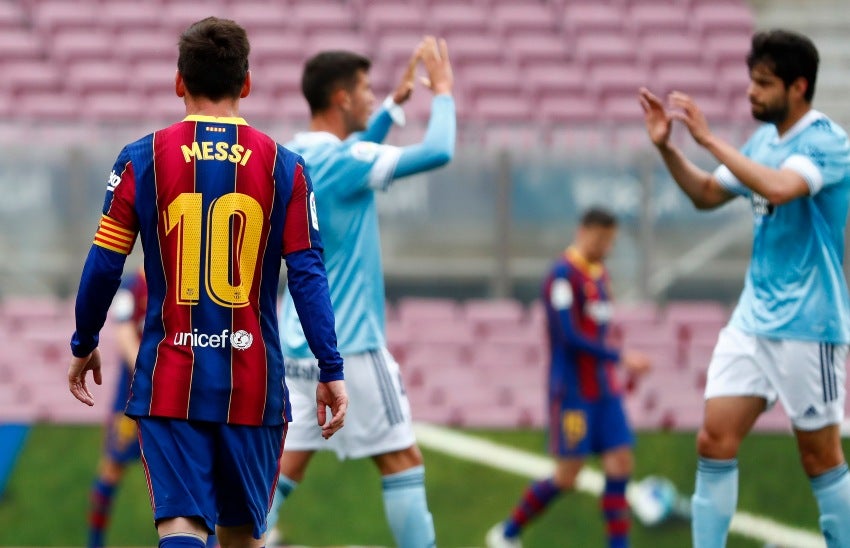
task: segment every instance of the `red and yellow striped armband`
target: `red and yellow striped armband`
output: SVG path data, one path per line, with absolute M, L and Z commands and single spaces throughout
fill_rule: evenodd
M 127 229 L 118 224 L 116 221 L 103 214 L 93 242 L 96 245 L 125 255 L 129 255 L 134 245 L 136 237 L 136 232 Z

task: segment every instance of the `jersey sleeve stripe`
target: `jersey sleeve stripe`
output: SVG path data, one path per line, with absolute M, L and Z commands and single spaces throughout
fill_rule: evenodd
M 117 232 L 123 233 L 132 238 L 135 238 L 135 233 L 131 230 L 123 227 L 108 217 L 103 214 L 101 221 L 101 225 L 109 228 Z
M 99 246 L 125 255 L 129 255 L 134 245 L 136 234 L 122 227 L 107 217 L 103 216 L 100 224 L 94 238 L 93 243 Z

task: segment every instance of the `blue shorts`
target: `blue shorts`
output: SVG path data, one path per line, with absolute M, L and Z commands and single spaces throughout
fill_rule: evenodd
M 577 397 L 558 398 L 550 397 L 549 439 L 550 453 L 556 456 L 566 458 L 581 458 L 593 454 L 600 454 L 621 447 L 631 447 L 634 443 L 634 437 L 624 411 L 621 398 L 617 397 L 610 397 L 592 401 Z
M 174 517 L 194 517 L 203 520 L 209 532 L 213 533 L 216 525 L 227 527 L 252 525 L 254 538 L 261 538 L 266 529 L 266 517 L 269 511 L 279 472 L 279 463 L 285 437 L 286 426 L 250 426 L 150 417 L 139 417 L 139 437 L 155 522 Z

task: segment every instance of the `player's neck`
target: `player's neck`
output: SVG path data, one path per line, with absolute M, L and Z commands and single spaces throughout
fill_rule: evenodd
M 341 140 L 345 140 L 350 134 L 346 129 L 344 122 L 339 118 L 328 112 L 316 114 L 311 118 L 310 131 L 317 132 L 326 132 L 334 135 Z
M 811 110 L 811 104 L 805 103 L 797 108 L 792 108 L 785 120 L 776 124 L 778 136 L 781 137 Z
M 187 94 L 185 97 L 186 115 L 193 115 L 208 116 L 220 118 L 225 117 L 239 117 L 238 99 L 223 99 L 216 102 L 204 97 L 192 97 Z

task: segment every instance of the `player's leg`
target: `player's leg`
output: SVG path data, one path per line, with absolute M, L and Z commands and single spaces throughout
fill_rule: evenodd
M 214 480 L 217 511 L 216 535 L 222 548 L 258 548 L 264 545 L 266 521 L 278 476 L 279 464 L 286 434 L 285 426 L 247 426 L 218 424 L 219 433 L 216 456 L 216 472 Z
M 784 407 L 793 424 L 803 468 L 810 479 L 813 492 L 817 501 L 820 514 L 820 526 L 829 547 L 850 546 L 850 522 L 847 518 L 850 513 L 850 477 L 841 444 L 840 427 L 844 417 L 845 386 L 847 346 L 788 340 L 774 343 L 775 359 L 778 366 L 770 371 Z
M 634 466 L 633 447 L 634 437 L 626 416 L 621 397 L 603 399 L 593 404 L 593 452 L 601 454 L 602 466 L 605 477 L 605 485 L 601 501 L 602 514 L 606 524 L 606 530 L 609 548 L 626 548 L 629 542 L 630 512 L 626 497 L 626 488 L 632 474 Z
M 138 421 L 142 463 L 145 471 L 154 518 L 160 539 L 159 548 L 203 548 L 210 533 L 214 530 L 216 519 L 215 493 L 212 481 L 214 475 L 215 439 L 210 431 L 211 423 L 199 423 L 153 417 L 140 417 Z
M 278 478 L 272 503 L 267 519 L 267 545 L 274 546 L 280 538 L 277 526 L 281 506 L 303 479 L 311 459 L 315 451 L 284 450 L 280 463 L 280 473 Z
M 103 546 L 105 534 L 110 518 L 113 499 L 117 488 L 123 476 L 126 464 L 139 458 L 138 438 L 135 421 L 127 417 L 122 413 L 116 413 L 110 420 L 104 446 L 104 454 L 98 466 L 98 474 L 92 487 L 90 501 L 88 546 L 91 548 Z
M 428 507 L 425 485 L 425 470 L 421 452 L 415 443 L 409 402 L 405 393 L 398 364 L 386 349 L 358 355 L 357 374 L 345 376 L 351 402 L 347 415 L 345 440 L 347 454 L 354 458 L 367 455 L 372 457 L 382 477 L 382 492 L 385 514 L 397 546 L 404 548 L 420 548 L 434 546 L 436 541 L 433 519 Z M 360 395 L 356 402 L 354 394 Z
M 768 403 L 775 400 L 776 395 L 758 362 L 766 360 L 756 338 L 730 326 L 721 331 L 708 371 L 703 423 L 697 436 L 698 459 L 695 490 L 692 499 L 692 535 L 694 548 L 711 548 L 725 546 L 729 525 L 737 505 L 738 477 L 737 454 L 740 444 Z

